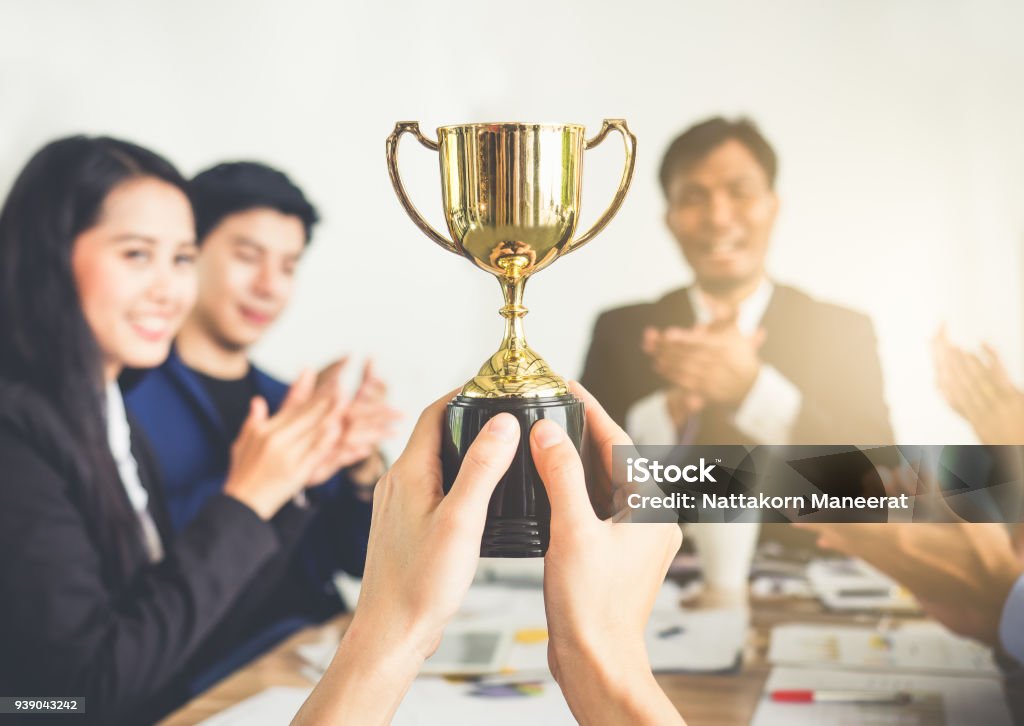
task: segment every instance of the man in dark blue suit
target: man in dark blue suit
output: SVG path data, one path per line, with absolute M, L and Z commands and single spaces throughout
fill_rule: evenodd
M 288 386 L 259 369 L 250 361 L 249 351 L 285 309 L 293 290 L 295 269 L 311 237 L 318 213 L 285 174 L 260 164 L 243 162 L 218 165 L 196 176 L 190 186 L 201 250 L 198 261 L 199 296 L 165 364 L 145 374 L 126 394 L 127 407 L 147 435 L 162 473 L 171 521 L 176 532 L 186 526 L 223 487 L 229 466 L 232 445 L 245 421 L 254 397 L 262 397 L 273 414 L 288 394 Z M 342 432 L 337 449 L 315 477 L 304 495 L 281 510 L 273 521 L 286 553 L 270 564 L 251 591 L 239 598 L 231 613 L 233 635 L 247 641 L 241 650 L 220 655 L 214 643 L 203 655 L 203 661 L 220 660 L 220 666 L 202 677 L 196 690 L 238 666 L 302 625 L 321 621 L 344 608 L 331 580 L 337 570 L 359 575 L 364 567 L 374 484 L 385 469 L 377 444 L 388 433 L 397 413 L 386 404 L 386 387 L 368 363 L 357 391 L 345 402 L 339 422 Z M 334 387 L 341 399 L 340 380 L 345 364 L 344 358 L 321 372 L 316 385 Z

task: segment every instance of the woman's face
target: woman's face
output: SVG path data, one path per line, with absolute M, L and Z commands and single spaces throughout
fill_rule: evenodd
M 107 380 L 113 380 L 124 367 L 148 368 L 158 365 L 167 357 L 172 339 L 192 306 L 196 293 L 195 257 L 196 249 L 193 216 L 188 198 L 177 187 L 152 177 L 139 177 L 121 183 L 112 190 L 104 201 L 96 224 L 73 240 L 72 265 L 83 312 L 103 355 L 104 373 Z

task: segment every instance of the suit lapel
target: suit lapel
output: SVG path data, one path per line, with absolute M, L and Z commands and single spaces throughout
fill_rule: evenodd
M 761 357 L 763 361 L 773 366 L 785 375 L 789 374 L 788 361 L 792 355 L 792 343 L 786 338 L 793 330 L 791 317 L 792 309 L 790 289 L 776 284 L 773 293 L 761 322 L 761 326 L 765 332 L 765 339 L 761 352 Z
M 690 301 L 687 287 L 668 293 L 654 304 L 654 313 L 650 325 L 659 328 L 674 326 L 688 328 L 694 325 L 695 319 L 695 314 Z
M 170 544 L 174 538 L 174 533 L 165 499 L 165 494 L 162 488 L 158 467 L 148 441 L 145 437 L 141 426 L 137 425 L 133 417 L 129 413 L 129 420 L 132 432 L 131 439 L 131 446 L 132 454 L 137 464 L 140 481 L 148 494 L 148 508 L 163 542 L 165 551 L 169 549 Z

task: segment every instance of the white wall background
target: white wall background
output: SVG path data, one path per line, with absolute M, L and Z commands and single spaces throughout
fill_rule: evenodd
M 746 2 L 533 2 L 323 2 L 0 0 L 0 191 L 37 147 L 56 136 L 80 131 L 124 136 L 168 154 L 187 174 L 224 159 L 255 158 L 281 166 L 309 191 L 326 218 L 302 269 L 300 290 L 288 314 L 257 350 L 257 360 L 284 377 L 347 351 L 376 356 L 411 424 L 422 405 L 471 376 L 500 339 L 499 289 L 488 276 L 436 247 L 408 221 L 391 191 L 384 161 L 384 139 L 398 119 L 419 119 L 425 128 L 472 120 L 580 121 L 595 131 L 604 116 L 625 116 L 640 142 L 634 187 L 616 221 L 587 249 L 539 275 L 527 288 L 529 341 L 564 375 L 578 376 L 596 312 L 622 302 L 653 298 L 689 279 L 663 223 L 656 172 L 662 150 L 678 130 L 710 114 L 750 114 L 780 152 L 783 203 L 769 266 L 777 278 L 872 315 L 881 337 L 889 400 L 900 440 L 909 443 L 968 441 L 969 433 L 935 395 L 926 342 L 943 319 L 966 341 L 992 340 L 1018 374 L 1024 369 L 1024 47 L 1024 5 L 1013 1 L 885 0 Z M 587 156 L 583 223 L 594 219 L 613 194 L 622 158 L 616 139 Z M 441 226 L 436 160 L 407 137 L 402 149 L 406 183 L 437 226 Z

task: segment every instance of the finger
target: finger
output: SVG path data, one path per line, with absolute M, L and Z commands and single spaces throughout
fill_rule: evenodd
M 951 374 L 960 405 L 968 418 L 972 418 L 985 410 L 985 401 L 976 383 L 974 371 L 966 353 L 959 350 L 953 350 L 951 356 Z
M 403 412 L 384 403 L 374 402 L 354 402 L 346 409 L 346 416 L 351 425 L 377 425 L 383 422 L 394 422 L 404 418 Z
M 986 363 L 989 370 L 992 381 L 1000 388 L 1008 391 L 1016 389 L 996 349 L 987 343 L 982 343 L 982 349 L 986 359 Z
M 602 466 L 606 475 L 611 477 L 614 446 L 619 445 L 633 447 L 633 442 L 625 432 L 607 413 L 595 397 L 577 381 L 571 380 L 567 383 L 572 393 L 584 403 L 585 413 L 585 428 L 588 438 L 594 442 Z
M 374 362 L 372 357 L 367 357 L 363 367 L 362 380 L 365 381 L 372 380 L 374 377 L 374 368 L 375 370 Z
M 350 359 L 350 355 L 344 355 L 321 370 L 317 376 L 317 390 L 323 387 L 341 390 L 344 373 Z
M 614 446 L 619 445 L 628 447 L 623 456 L 637 456 L 630 438 L 608 415 L 598 401 L 578 381 L 568 381 L 569 389 L 584 403 L 585 417 L 584 436 L 580 452 L 584 467 L 584 474 L 593 507 L 599 518 L 606 519 L 621 510 L 620 501 L 624 502 L 623 496 L 624 482 L 615 482 L 613 476 L 613 458 Z
M 511 413 L 499 413 L 490 419 L 467 450 L 455 480 L 443 506 L 468 511 L 474 520 L 478 518 L 482 528 L 489 501 L 497 484 L 506 472 L 516 452 L 521 433 L 518 421 Z
M 535 424 L 530 433 L 530 446 L 534 463 L 547 491 L 551 506 L 553 529 L 555 522 L 561 522 L 557 526 L 564 531 L 572 531 L 599 521 L 591 505 L 585 481 L 583 467 L 580 457 L 565 431 L 553 421 L 542 419 Z
M 373 370 L 373 362 L 371 358 L 366 358 L 360 378 L 359 384 L 353 398 L 357 401 L 361 401 L 371 395 L 371 392 L 375 385 Z
M 653 354 L 657 348 L 660 340 L 660 334 L 654 327 L 646 327 L 643 332 L 643 335 L 641 345 L 643 352 L 649 355 Z
M 298 376 L 289 389 L 280 407 L 279 411 L 285 411 L 308 400 L 314 389 L 315 378 L 311 369 L 303 369 Z
M 240 439 L 251 434 L 266 422 L 268 418 L 268 406 L 264 398 L 260 396 L 255 396 L 250 401 L 249 411 L 237 438 Z
M 280 412 L 271 419 L 271 426 L 276 435 L 281 436 L 284 440 L 293 442 L 301 438 L 312 435 L 317 427 L 323 425 L 326 419 L 336 420 L 335 416 L 330 415 L 333 408 L 337 405 L 337 401 L 331 398 L 323 397 L 313 397 L 309 401 L 286 412 Z
M 341 434 L 341 426 L 335 421 L 331 421 L 318 430 L 318 435 L 309 442 L 303 460 L 309 473 L 306 478 L 307 482 L 314 482 L 318 483 L 330 477 L 339 467 L 334 465 L 333 456 L 336 446 Z
M 697 343 L 703 340 L 707 337 L 708 327 L 703 325 L 696 325 L 690 328 L 685 328 L 674 326 L 670 326 L 663 331 L 663 342 L 666 344 L 683 343 Z
M 454 389 L 430 404 L 420 415 L 407 444 L 400 457 L 434 465 L 440 463 L 442 427 L 443 419 L 447 405 L 461 389 Z

